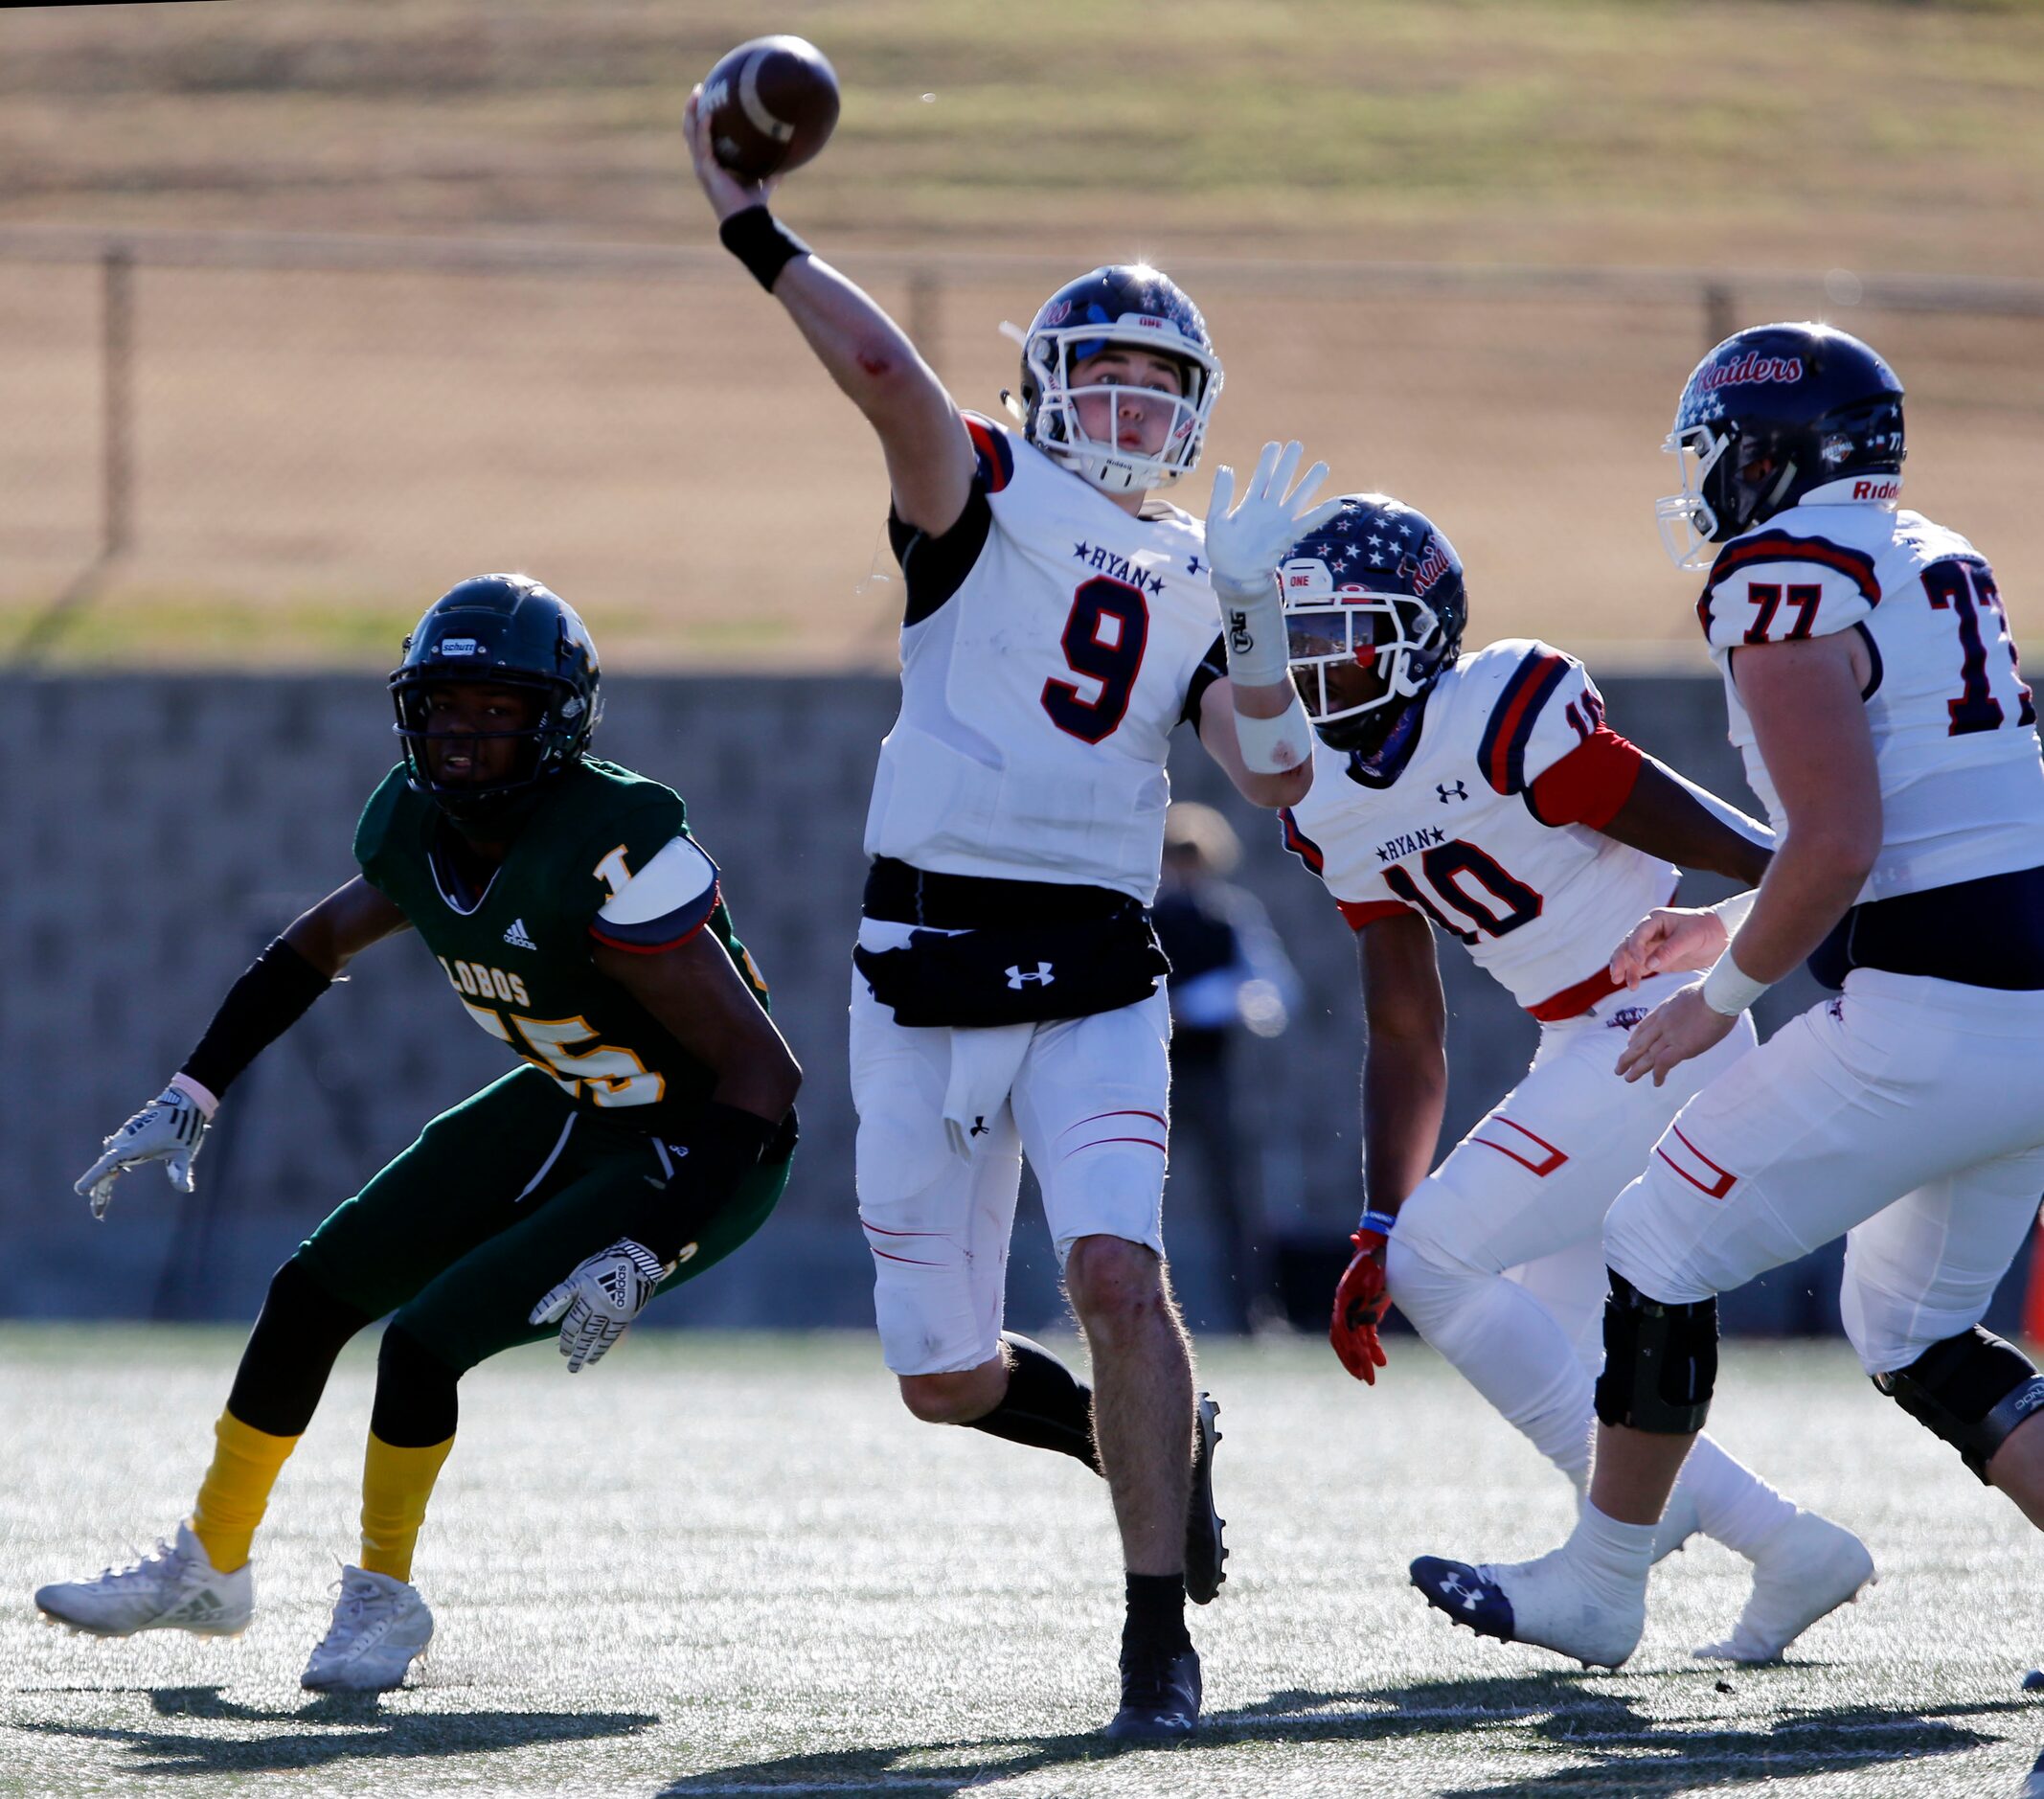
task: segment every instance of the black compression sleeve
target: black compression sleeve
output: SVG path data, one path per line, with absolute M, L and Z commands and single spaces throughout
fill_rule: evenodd
M 783 1138 L 787 1123 L 774 1124 L 740 1108 L 712 1102 L 687 1146 L 672 1143 L 670 1150 L 684 1150 L 664 1191 L 649 1191 L 625 1222 L 627 1233 L 666 1264 L 673 1264 L 684 1245 L 694 1240 L 741 1181 Z
M 179 1070 L 218 1098 L 264 1047 L 291 1026 L 332 983 L 282 937 L 273 941 L 230 989 L 207 1030 Z

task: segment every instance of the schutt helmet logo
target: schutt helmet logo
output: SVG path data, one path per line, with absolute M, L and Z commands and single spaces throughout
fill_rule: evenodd
M 1039 961 L 1033 971 L 1025 971 L 1018 966 L 1011 966 L 1005 970 L 1008 988 L 1019 991 L 1027 982 L 1048 985 L 1054 983 L 1053 964 L 1047 961 Z

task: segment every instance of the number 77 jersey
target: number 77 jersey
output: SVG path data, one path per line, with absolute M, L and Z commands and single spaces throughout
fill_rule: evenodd
M 1461 658 L 1428 691 L 1415 746 L 1397 773 L 1379 780 L 1353 758 L 1316 741 L 1313 786 L 1304 800 L 1282 815 L 1286 845 L 1319 875 L 1354 929 L 1411 908 L 1466 945 L 1472 958 L 1543 1023 L 1575 1017 L 1614 991 L 1607 972 L 1609 957 L 1633 924 L 1674 893 L 1678 873 L 1670 866 L 1601 832 L 1630 791 L 1641 758 L 1602 723 L 1602 699 L 1581 663 L 1541 642 L 1506 639 Z
M 1871 500 L 1794 506 L 1724 544 L 1712 567 L 1697 613 L 1725 681 L 1731 740 L 1742 754 L 1749 783 L 1778 824 L 1780 802 L 1733 677 L 1738 649 L 1856 631 L 1872 664 L 1863 696 L 1881 788 L 1884 843 L 1860 900 L 1876 900 L 2044 864 L 2044 774 L 2031 690 L 2021 679 L 2016 649 L 1992 569 L 1965 538 L 1917 514 Z
M 1200 521 L 1155 503 L 1135 518 L 1028 443 L 988 419 L 964 415 L 979 465 L 964 515 L 942 538 L 890 521 L 907 589 L 900 712 L 881 747 L 864 849 L 928 872 L 1096 886 L 1120 891 L 1147 905 L 1157 887 L 1169 785 L 1164 769 L 1170 733 L 1224 670 Z

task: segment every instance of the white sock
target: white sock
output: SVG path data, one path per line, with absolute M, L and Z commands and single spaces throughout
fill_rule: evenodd
M 1644 1589 L 1652 1560 L 1656 1526 L 1625 1523 L 1603 1514 L 1592 1502 L 1584 1502 L 1576 1527 L 1563 1550 L 1594 1585 L 1632 1594 Z
M 1697 1439 L 1684 1464 L 1670 1506 L 1685 1495 L 1694 1505 L 1698 1530 L 1748 1559 L 1796 1514 L 1796 1506 L 1723 1449 L 1707 1434 Z
M 1581 1492 L 1586 1488 L 1591 1447 L 1593 1387 L 1566 1332 L 1551 1312 L 1515 1282 L 1461 1265 L 1447 1267 L 1393 1239 L 1390 1250 L 1391 1295 L 1419 1334 L 1450 1362 L 1507 1422 L 1523 1434 Z

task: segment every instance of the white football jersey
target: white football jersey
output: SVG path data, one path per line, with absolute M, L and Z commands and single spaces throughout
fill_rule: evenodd
M 1862 501 L 1798 505 L 1727 542 L 1713 566 L 1697 610 L 1726 688 L 1731 740 L 1742 755 L 1749 782 L 1779 828 L 1780 804 L 1732 677 L 1733 651 L 1741 646 L 1800 640 L 1857 629 L 1873 657 L 1873 673 L 1864 696 L 1881 786 L 1884 844 L 1860 900 L 1874 900 L 2044 864 L 2044 770 L 2031 693 L 2019 675 L 2016 649 L 1990 567 L 1965 538 L 1911 512 Z
M 1169 507 L 1136 519 L 1006 426 L 966 414 L 991 523 L 962 582 L 929 614 L 903 626 L 901 710 L 881 749 L 864 849 L 929 872 L 1107 887 L 1149 903 L 1159 881 L 1169 740 L 1220 629 L 1198 520 Z M 902 552 L 914 587 L 916 538 Z
M 1457 660 L 1427 695 L 1416 747 L 1389 785 L 1372 785 L 1348 755 L 1316 740 L 1313 784 L 1306 798 L 1283 814 L 1286 844 L 1319 875 L 1356 929 L 1401 907 L 1415 908 L 1467 945 L 1472 957 L 1538 1017 L 1567 1018 L 1611 991 L 1606 974 L 1609 958 L 1634 923 L 1671 896 L 1679 876 L 1672 867 L 1583 825 L 1545 825 L 1533 811 L 1533 783 L 1592 737 L 1603 717 L 1601 699 L 1582 664 L 1536 640 L 1504 640 Z

